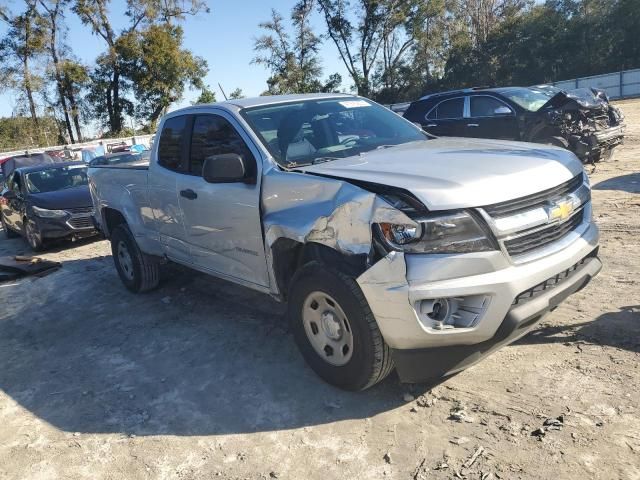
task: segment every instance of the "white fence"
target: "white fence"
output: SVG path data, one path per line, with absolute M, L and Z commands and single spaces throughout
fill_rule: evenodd
M 153 135 L 137 135 L 132 137 L 112 138 L 91 141 L 89 142 L 74 144 L 68 144 L 69 149 L 73 151 L 81 150 L 83 148 L 96 146 L 101 142 L 105 147 L 109 144 L 124 143 L 128 145 L 143 144 L 149 148 Z M 24 149 L 4 152 L 0 152 L 0 159 L 23 154 L 27 151 L 30 153 L 41 153 L 45 151 L 55 151 L 64 149 L 64 145 L 55 146 Z
M 552 84 L 562 89 L 566 90 L 578 88 L 587 88 L 594 87 L 605 91 L 610 98 L 616 99 L 640 96 L 640 69 L 634 69 L 607 74 L 585 77 L 569 80 L 554 82 Z

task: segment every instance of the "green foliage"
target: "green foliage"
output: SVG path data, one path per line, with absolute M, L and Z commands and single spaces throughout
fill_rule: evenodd
M 294 6 L 291 13 L 291 25 L 292 35 L 288 32 L 284 24 L 284 17 L 273 9 L 270 20 L 258 26 L 268 32 L 255 40 L 254 49 L 257 53 L 252 62 L 266 66 L 271 72 L 271 77 L 267 80 L 268 88 L 267 94 L 306 93 L 323 91 L 337 88 L 335 82 L 341 78 L 336 74 L 330 77 L 328 81 L 321 82 L 322 67 L 318 54 L 322 39 L 314 33 L 310 26 L 310 16 L 313 10 L 314 2 L 310 0 L 300 0 Z
M 217 102 L 215 93 L 206 85 L 202 87 L 200 96 L 192 103 L 193 105 L 213 103 Z
M 133 93 L 136 100 L 135 113 L 137 118 L 148 121 L 149 126 L 152 130 L 158 119 L 171 104 L 181 99 L 186 85 L 189 84 L 196 88 L 203 88 L 202 78 L 207 74 L 207 62 L 181 47 L 183 39 L 183 28 L 166 23 L 157 25 L 151 25 L 143 30 L 132 31 L 120 37 L 117 49 L 121 62 L 123 76 L 130 80 Z
M 31 147 L 35 147 L 61 144 L 64 140 L 59 135 L 59 130 L 57 122 L 54 117 L 46 116 L 40 117 L 38 125 L 35 125 L 30 117 L 19 116 L 21 117 L 0 118 L 0 151 L 10 151 L 16 149 L 26 149 Z
M 244 98 L 244 95 L 241 88 L 236 88 L 229 94 L 229 98 L 232 99 L 240 99 Z

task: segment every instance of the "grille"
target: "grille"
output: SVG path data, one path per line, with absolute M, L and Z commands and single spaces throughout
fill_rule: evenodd
M 90 216 L 85 216 L 83 217 L 72 217 L 68 222 L 72 227 L 76 229 L 93 228 L 94 226 L 92 220 Z
M 578 227 L 582 223 L 584 212 L 581 210 L 565 222 L 558 224 L 554 224 L 542 229 L 504 242 L 505 247 L 511 256 L 521 255 L 536 249 L 541 248 L 561 238 Z
M 92 213 L 94 209 L 92 206 L 88 206 L 90 207 L 82 207 L 66 209 L 66 211 L 71 212 L 69 213 L 75 214 Z
M 560 197 L 568 194 L 579 188 L 583 181 L 583 174 L 580 174 L 570 180 L 561 184 L 556 187 L 534 194 L 509 201 L 499 203 L 484 207 L 484 209 L 491 217 L 500 217 L 513 215 L 525 211 L 546 205 L 549 200 L 555 197 Z
M 557 286 L 565 281 L 582 265 L 589 259 L 597 256 L 598 249 L 595 250 L 567 270 L 563 271 L 539 284 L 519 294 L 513 301 L 512 305 L 520 305 L 537 297 L 542 293 Z

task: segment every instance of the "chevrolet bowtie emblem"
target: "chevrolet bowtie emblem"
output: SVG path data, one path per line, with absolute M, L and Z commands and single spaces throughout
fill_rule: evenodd
M 569 198 L 556 201 L 547 209 L 549 221 L 553 221 L 558 220 L 563 221 L 570 217 L 570 216 L 574 210 L 574 204 L 573 200 Z

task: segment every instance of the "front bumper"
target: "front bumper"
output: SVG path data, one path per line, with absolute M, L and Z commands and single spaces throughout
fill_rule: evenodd
M 47 239 L 57 239 L 70 237 L 81 238 L 92 236 L 98 234 L 94 226 L 82 227 L 76 228 L 69 222 L 69 217 L 53 218 L 46 218 L 38 217 L 34 215 L 33 218 L 37 225 L 42 238 Z
M 392 349 L 397 370 L 403 381 L 416 382 L 454 373 L 469 366 L 503 345 L 510 343 L 526 333 L 549 311 L 574 292 L 584 287 L 601 269 L 601 264 L 596 255 L 599 235 L 596 225 L 590 223 L 588 228 L 568 246 L 548 256 L 523 264 L 512 264 L 501 251 L 454 255 L 415 255 L 391 254 L 366 271 L 357 280 L 370 306 L 385 340 Z M 467 328 L 434 329 L 420 311 L 420 301 L 437 298 L 459 298 L 482 295 L 489 300 L 478 322 Z M 571 270 L 571 274 L 555 285 L 523 303 L 514 304 L 517 298 L 564 272 Z

